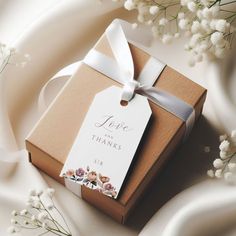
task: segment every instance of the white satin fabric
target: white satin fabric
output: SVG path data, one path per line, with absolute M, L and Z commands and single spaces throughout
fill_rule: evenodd
M 120 5 L 109 0 L 104 0 L 102 6 L 97 0 L 72 0 L 62 1 L 1 0 L 0 5 L 0 35 L 6 42 L 10 42 L 20 51 L 31 55 L 31 60 L 24 68 L 9 66 L 0 79 L 0 141 L 1 155 L 6 161 L 0 163 L 0 236 L 6 236 L 5 229 L 9 224 L 10 213 L 13 208 L 19 209 L 24 208 L 24 202 L 30 188 L 43 188 L 49 185 L 56 189 L 56 197 L 57 203 L 69 223 L 74 235 L 128 235 L 126 236 L 137 235 L 141 232 L 142 236 L 156 235 L 160 236 L 223 235 L 233 235 L 236 216 L 235 201 L 235 188 L 214 182 L 207 181 L 189 189 L 171 200 L 168 204 L 164 205 L 169 199 L 186 188 L 204 180 L 206 171 L 210 166 L 211 160 L 217 155 L 218 133 L 221 127 L 214 115 L 209 97 L 203 112 L 205 117 L 201 120 L 185 145 L 177 152 L 161 174 L 153 184 L 139 206 L 137 206 L 130 218 L 127 226 L 121 226 L 71 193 L 65 188 L 44 174 L 40 172 L 27 161 L 27 152 L 14 153 L 13 160 L 5 150 L 13 152 L 24 149 L 24 139 L 43 112 L 38 110 L 38 96 L 44 84 L 58 71 L 65 66 L 83 58 L 93 44 L 111 21 L 117 17 L 132 21 L 136 18 L 132 13 L 123 10 Z M 187 64 L 187 55 L 183 50 L 183 40 L 178 40 L 175 44 L 168 46 L 156 42 L 150 50 L 160 59 L 199 83 L 206 85 L 204 78 L 206 67 L 204 63 L 193 68 L 189 68 Z M 52 86 L 48 85 L 45 94 L 47 107 L 66 81 L 62 79 Z M 209 155 L 203 151 L 205 145 L 212 146 L 211 151 Z M 148 219 L 163 205 L 165 206 L 147 223 Z M 33 232 L 22 235 L 35 235 Z M 14 164 L 16 158 L 18 162 Z

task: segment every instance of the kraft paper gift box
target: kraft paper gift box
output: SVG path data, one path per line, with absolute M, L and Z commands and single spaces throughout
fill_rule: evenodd
M 26 146 L 29 153 L 29 158 L 32 163 L 40 169 L 59 182 L 65 184 L 64 178 L 59 177 L 60 173 L 82 124 L 84 118 L 93 99 L 95 94 L 113 85 L 122 87 L 122 85 L 109 78 L 83 63 L 69 80 L 48 110 L 44 114 L 26 139 Z M 113 199 L 98 192 L 82 186 L 80 196 L 83 199 L 104 212 L 119 222 L 123 223 L 127 220 L 128 216 L 150 184 L 152 180 L 158 173 L 169 158 L 178 145 L 182 143 L 186 128 L 185 122 L 156 104 L 149 102 L 152 112 L 152 116 L 144 135 L 140 143 L 133 162 L 117 199 Z M 195 110 L 195 121 L 200 116 L 206 95 L 206 90 L 181 74 L 168 66 L 165 66 L 159 77 L 154 84 L 154 88 L 159 88 L 179 98 L 192 106 Z M 138 76 L 151 56 L 133 44 L 129 43 L 134 63 L 136 77 Z M 105 34 L 104 33 L 95 46 L 96 50 L 110 57 L 114 57 Z

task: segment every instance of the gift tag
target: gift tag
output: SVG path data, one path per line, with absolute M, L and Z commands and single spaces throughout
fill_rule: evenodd
M 60 175 L 72 181 L 98 191 L 113 198 L 117 198 L 122 185 L 136 151 L 144 132 L 151 115 L 151 110 L 146 97 L 136 94 L 132 100 L 125 106 L 121 105 L 120 101 L 122 89 L 114 86 L 97 93 L 88 111 L 63 168 Z

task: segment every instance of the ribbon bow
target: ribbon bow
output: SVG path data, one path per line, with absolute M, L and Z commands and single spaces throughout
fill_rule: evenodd
M 177 117 L 186 122 L 186 126 L 185 137 L 187 137 L 193 126 L 195 119 L 195 111 L 193 107 L 182 100 L 161 89 L 153 87 L 154 82 L 157 80 L 165 65 L 156 59 L 151 57 L 144 67 L 136 81 L 134 78 L 134 67 L 132 55 L 128 43 L 127 39 L 122 26 L 122 21 L 118 20 L 114 20 L 108 28 L 105 33 L 114 56 L 115 60 L 101 53 L 94 49 L 91 49 L 83 61 L 86 64 L 101 73 L 122 84 L 123 86 L 121 97 L 121 100 L 130 101 L 136 93 L 143 95 L 156 104 L 160 106 Z M 147 78 L 152 81 L 148 84 L 144 84 L 143 81 L 147 81 Z M 140 33 L 140 38 L 144 37 Z

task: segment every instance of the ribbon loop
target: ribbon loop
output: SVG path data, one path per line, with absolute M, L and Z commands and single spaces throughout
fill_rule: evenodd
M 111 49 L 112 49 L 113 54 L 120 69 L 120 70 L 124 72 L 125 78 L 123 78 L 124 81 L 129 80 L 133 80 L 134 74 L 134 67 L 132 55 L 130 51 L 129 45 L 121 25 L 119 23 L 117 24 L 112 24 L 107 28 L 106 33 L 107 38 L 110 45 L 112 45 Z M 122 43 L 122 49 L 121 46 L 121 41 Z

